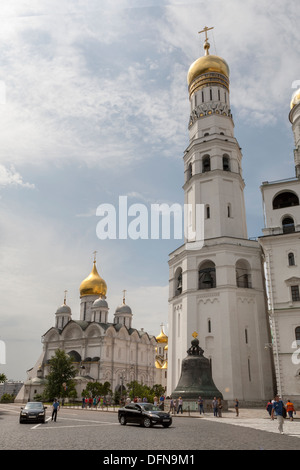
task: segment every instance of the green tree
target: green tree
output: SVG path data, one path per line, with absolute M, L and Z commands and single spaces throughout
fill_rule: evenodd
M 72 364 L 72 360 L 63 350 L 57 349 L 54 356 L 49 360 L 50 368 L 50 372 L 47 377 L 47 384 L 45 390 L 45 396 L 48 400 L 52 400 L 55 397 L 65 398 L 73 394 L 75 389 L 75 385 L 74 378 L 76 374 L 76 370 Z
M 1 373 L 0 376 L 0 383 L 8 381 L 7 380 L 7 379 L 5 375 L 6 374 Z
M 88 396 L 90 395 L 94 397 L 95 396 L 103 396 L 111 394 L 110 383 L 106 381 L 104 384 L 97 382 L 88 382 L 85 391 L 84 389 L 85 395 L 82 396 Z
M 165 391 L 164 387 L 160 384 L 155 384 L 152 389 L 153 396 L 157 396 L 158 398 L 162 395 L 164 395 Z

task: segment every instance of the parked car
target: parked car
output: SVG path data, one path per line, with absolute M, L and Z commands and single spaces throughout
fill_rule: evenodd
M 19 421 L 20 423 L 36 421 L 43 423 L 45 423 L 46 413 L 47 406 L 45 408 L 42 402 L 27 402 L 25 406 L 26 407 L 21 407 L 21 409 Z
M 169 413 L 163 411 L 158 407 L 150 403 L 131 403 L 126 405 L 118 410 L 118 418 L 121 425 L 125 425 L 128 423 L 136 423 L 142 425 L 147 428 L 151 427 L 154 425 L 161 425 L 164 427 L 169 427 L 172 423 L 172 419 Z

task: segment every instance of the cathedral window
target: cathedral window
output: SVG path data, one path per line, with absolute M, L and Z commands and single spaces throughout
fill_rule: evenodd
M 218 88 L 218 99 L 220 102 L 220 90 Z
M 294 266 L 295 264 L 295 260 L 294 253 L 290 252 L 288 255 L 288 262 L 289 266 Z
M 203 157 L 202 164 L 202 169 L 203 173 L 206 172 L 210 171 L 211 170 L 210 161 L 210 157 L 211 156 L 207 155 Z
M 299 287 L 298 285 L 294 285 L 296 286 L 291 286 L 291 291 L 292 301 L 298 301 L 300 300 Z
M 212 99 L 212 89 L 210 89 L 210 99 L 212 102 L 213 97 Z
M 227 206 L 227 215 L 229 219 L 231 216 L 231 205 L 230 202 Z
M 210 219 L 210 206 L 208 205 L 206 205 L 206 219 Z
M 295 193 L 286 191 L 286 192 L 279 193 L 273 200 L 273 210 L 277 209 L 299 205 L 299 199 L 297 195 Z
M 212 320 L 208 319 L 208 333 L 211 333 L 211 321 Z
M 202 90 L 202 104 L 204 101 L 204 92 Z
M 290 233 L 295 232 L 295 228 L 294 221 L 292 217 L 285 217 L 282 221 L 283 234 L 284 233 Z

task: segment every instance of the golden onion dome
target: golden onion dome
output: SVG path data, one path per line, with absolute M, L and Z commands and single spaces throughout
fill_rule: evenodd
M 291 101 L 290 106 L 291 109 L 300 103 L 300 89 L 297 90 L 293 93 Z
M 210 45 L 206 40 L 204 44 L 205 54 L 192 63 L 188 71 L 187 78 L 188 87 L 189 87 L 190 96 L 199 89 L 203 88 L 203 87 L 215 85 L 224 87 L 229 90 L 229 77 L 230 73 L 228 65 L 224 59 L 218 56 L 209 54 Z
M 94 261 L 92 270 L 90 274 L 87 278 L 83 280 L 80 286 L 80 297 L 86 296 L 89 295 L 96 295 L 102 297 L 106 297 L 107 287 L 106 283 L 105 282 L 98 273 L 96 266 L 96 261 Z
M 163 331 L 163 329 L 161 329 L 161 333 L 156 337 L 156 341 L 159 343 L 166 343 L 168 342 L 168 338 Z
M 187 81 L 189 85 L 197 78 L 201 75 L 212 72 L 217 73 L 224 75 L 229 79 L 229 67 L 224 59 L 218 56 L 209 54 L 201 57 L 194 61 L 190 67 L 187 76 Z

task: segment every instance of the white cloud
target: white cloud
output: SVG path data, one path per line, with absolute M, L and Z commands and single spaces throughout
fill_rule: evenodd
M 9 169 L 4 166 L 5 165 L 0 164 L 0 187 L 15 186 L 20 186 L 26 188 L 30 188 L 30 189 L 34 188 L 34 184 L 27 183 L 23 182 L 23 178 L 22 177 L 19 173 L 15 171 L 14 167 L 12 165 Z

